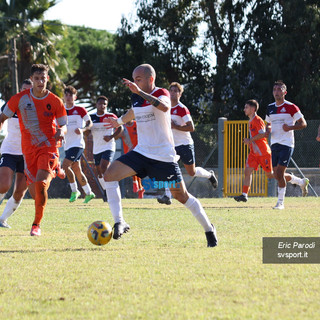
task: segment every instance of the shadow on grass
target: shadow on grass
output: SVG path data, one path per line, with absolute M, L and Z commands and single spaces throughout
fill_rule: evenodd
M 29 253 L 46 252 L 50 252 L 48 251 L 55 252 L 66 252 L 70 251 L 72 252 L 91 251 L 97 251 L 101 250 L 101 247 L 97 247 L 95 248 L 74 248 L 56 249 L 43 249 L 45 248 L 39 249 L 35 249 L 29 250 L 31 249 L 10 250 L 0 250 L 0 254 L 11 253 Z

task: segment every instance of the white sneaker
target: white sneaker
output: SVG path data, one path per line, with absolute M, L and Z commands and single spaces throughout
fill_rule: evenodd
M 0 227 L 5 228 L 11 228 L 10 225 L 9 226 L 6 220 L 5 221 L 1 221 L 0 219 Z
M 284 203 L 280 201 L 279 200 L 274 208 L 273 206 L 273 209 L 280 210 L 284 209 Z
M 303 178 L 303 183 L 300 187 L 302 191 L 302 195 L 303 197 L 307 196 L 308 192 L 309 179 L 307 178 Z

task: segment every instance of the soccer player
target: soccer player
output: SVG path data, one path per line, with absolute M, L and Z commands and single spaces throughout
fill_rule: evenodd
M 285 173 L 291 159 L 294 148 L 294 130 L 300 130 L 306 128 L 307 124 L 299 108 L 294 104 L 284 99 L 287 93 L 286 85 L 280 80 L 275 82 L 273 89 L 273 94 L 275 102 L 268 105 L 266 114 L 267 132 L 271 132 L 271 140 L 272 162 L 275 177 L 278 182 L 278 200 L 274 209 L 284 209 L 284 201 L 286 189 L 286 184 Z M 303 196 L 306 196 L 308 192 L 309 179 L 304 179 L 304 183 L 301 187 Z
M 201 167 L 196 167 L 195 162 L 194 143 L 192 138 L 190 132 L 194 132 L 194 126 L 192 118 L 188 109 L 180 100 L 184 90 L 181 84 L 177 82 L 172 82 L 169 87 L 170 98 L 171 102 L 171 125 L 176 152 L 179 156 L 187 172 L 191 176 L 200 177 L 209 179 L 210 183 L 212 184 L 213 188 L 217 188 L 218 182 L 213 171 L 208 171 Z M 170 190 L 166 187 L 165 194 L 157 199 L 159 203 L 163 203 L 169 205 L 171 204 L 171 195 Z
M 115 114 L 107 112 L 108 98 L 104 96 L 98 96 L 96 103 L 97 113 L 91 116 L 93 124 L 90 130 L 92 134 L 93 138 L 93 152 L 95 164 L 98 174 L 98 179 L 103 190 L 106 190 L 105 182 L 103 178 L 103 174 L 109 166 L 114 156 L 116 147 L 115 138 L 116 140 L 123 130 L 122 126 L 116 129 L 112 128 L 107 122 L 107 118 L 112 118 L 117 119 L 117 116 Z
M 133 120 L 126 123 L 123 126 L 123 131 L 121 135 L 122 142 L 123 146 L 123 149 L 125 154 L 134 149 L 134 148 L 137 144 L 138 140 L 137 135 L 137 129 L 136 122 L 137 121 Z M 138 198 L 142 199 L 144 194 L 145 190 L 142 185 L 141 178 L 137 177 L 139 176 L 134 175 L 133 177 L 132 175 L 133 181 L 133 192 L 138 193 Z
M 32 197 L 35 201 L 35 217 L 30 234 L 32 236 L 41 236 L 40 224 L 43 216 L 48 197 L 48 190 L 51 181 L 56 175 L 56 170 L 59 166 L 59 153 L 58 149 L 64 136 L 66 131 L 67 115 L 62 100 L 46 89 L 48 80 L 48 66 L 41 64 L 34 64 L 31 68 L 31 80 L 33 84 L 32 89 L 25 90 L 13 96 L 6 105 L 3 112 L 0 116 L 0 130 L 6 119 L 11 118 L 16 112 L 18 116 L 21 133 L 22 152 L 24 157 L 25 165 L 24 171 L 27 179 L 28 189 Z M 59 127 L 57 129 L 56 122 Z
M 249 132 L 250 138 L 245 138 L 244 143 L 250 147 L 250 152 L 246 161 L 245 174 L 242 191 L 241 195 L 234 197 L 235 200 L 239 202 L 247 202 L 248 198 L 248 192 L 249 192 L 252 180 L 252 174 L 254 170 L 258 170 L 259 164 L 265 172 L 268 178 L 270 179 L 274 178 L 272 167 L 271 150 L 267 141 L 266 127 L 264 121 L 257 114 L 259 107 L 257 100 L 248 100 L 245 104 L 244 111 L 245 115 L 249 117 Z M 304 191 L 306 180 L 298 178 L 292 174 L 285 173 L 285 180 L 293 184 L 298 184 Z
M 80 159 L 85 147 L 85 142 L 83 137 L 83 133 L 91 128 L 92 124 L 92 121 L 85 108 L 79 106 L 75 106 L 75 102 L 77 98 L 77 90 L 71 86 L 67 86 L 64 90 L 64 96 L 65 106 L 67 113 L 68 120 L 67 127 L 67 132 L 65 138 L 64 151 L 65 149 L 65 157 L 62 166 L 66 173 L 71 189 L 71 196 L 68 202 L 74 202 L 81 194 L 77 187 L 76 177 L 86 195 L 83 203 L 87 203 L 95 197 L 95 195 L 92 191 L 86 177 L 82 171 Z
M 174 198 L 183 204 L 188 209 L 189 209 L 204 229 L 207 240 L 207 247 L 213 247 L 217 245 L 216 229 L 210 222 L 203 208 L 198 200 L 187 192 L 177 161 L 177 156 L 175 150 L 171 127 L 170 109 L 171 109 L 169 92 L 165 89 L 156 87 L 155 84 L 156 74 L 154 68 L 148 64 L 143 64 L 136 67 L 133 72 L 133 82 L 127 79 L 123 79 L 123 83 L 129 88 L 132 93 L 132 108 L 127 111 L 124 115 L 117 120 L 110 118 L 109 123 L 116 127 L 135 119 L 137 123 L 138 143 L 136 147 L 131 151 L 123 155 L 111 164 L 104 175 L 109 206 L 115 222 L 114 229 L 113 238 L 118 239 L 126 232 L 130 230 L 130 226 L 125 222 L 122 211 L 120 190 L 118 181 L 130 176 L 137 175 L 142 178 L 147 176 L 158 181 L 164 181 L 171 182 L 171 192 Z
M 0 204 L 12 185 L 14 173 L 15 173 L 15 182 L 12 195 L 7 202 L 3 212 L 0 218 L 0 227 L 7 228 L 11 228 L 7 222 L 7 219 L 17 210 L 20 205 L 27 190 L 27 185 L 24 173 L 24 161 L 21 148 L 21 135 L 18 117 L 16 112 L 8 121 L 7 135 L 3 141 L 1 147 L 0 170 Z M 25 79 L 22 83 L 20 92 L 21 91 L 32 88 L 32 83 L 30 79 Z M 1 112 L 3 112 L 5 105 L 1 108 Z

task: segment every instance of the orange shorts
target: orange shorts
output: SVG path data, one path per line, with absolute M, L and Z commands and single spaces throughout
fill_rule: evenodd
M 45 170 L 45 171 L 49 172 L 53 179 L 56 175 L 55 170 L 59 164 L 59 150 L 55 147 L 46 147 L 37 149 L 33 152 L 28 154 L 24 154 L 25 168 L 25 173 L 27 180 L 28 185 L 35 182 L 37 173 L 39 169 Z
M 253 169 L 257 171 L 259 166 L 260 165 L 265 172 L 272 172 L 272 167 L 271 154 L 269 154 L 262 156 L 258 156 L 250 152 L 247 159 L 246 163 L 246 167 L 255 168 Z

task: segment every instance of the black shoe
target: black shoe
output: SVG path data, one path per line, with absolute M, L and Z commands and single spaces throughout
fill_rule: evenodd
M 248 201 L 247 197 L 242 194 L 238 196 L 233 197 L 235 198 L 233 199 L 236 200 L 238 202 L 247 202 Z
M 130 230 L 130 226 L 125 222 L 117 222 L 119 223 L 115 223 L 113 229 L 113 239 L 120 239 L 122 235 Z
M 212 225 L 214 230 L 213 231 L 205 232 L 205 233 L 207 240 L 207 247 L 213 247 L 217 246 L 218 242 L 216 231 L 216 228 Z
M 209 179 L 209 180 L 211 183 L 214 189 L 216 189 L 218 186 L 218 181 L 213 170 L 210 170 L 211 176 Z
M 157 201 L 162 204 L 171 205 L 171 203 L 172 203 L 170 198 L 167 196 L 165 195 L 162 197 L 157 198 Z

